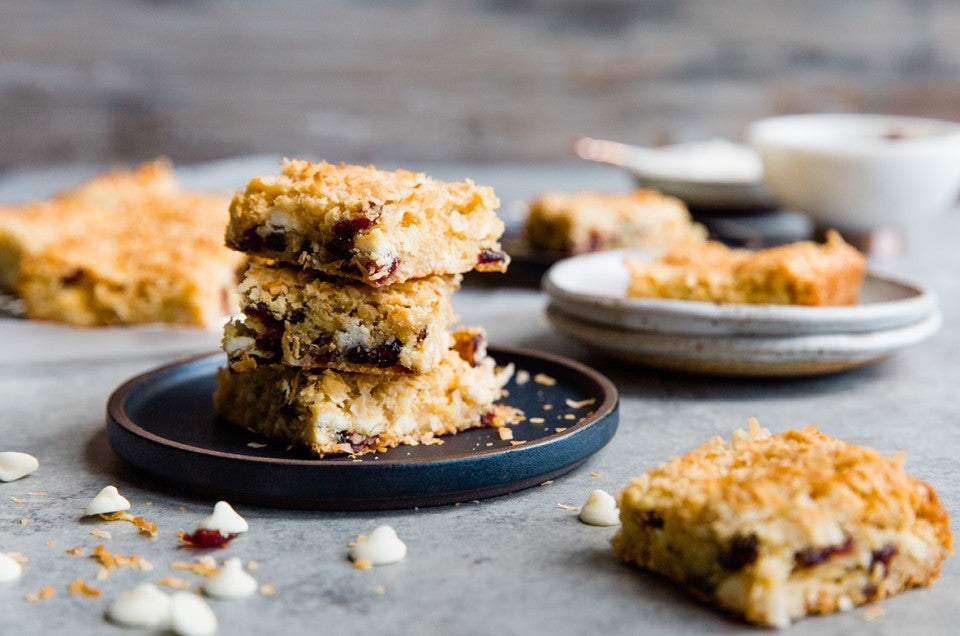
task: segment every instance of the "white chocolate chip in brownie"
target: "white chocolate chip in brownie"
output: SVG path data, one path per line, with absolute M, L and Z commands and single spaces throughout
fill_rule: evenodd
M 107 610 L 107 616 L 112 622 L 125 627 L 145 627 L 149 628 L 166 627 L 170 619 L 170 597 L 151 583 L 143 583 L 129 590 L 122 592 Z
M 0 552 L 0 583 L 9 582 L 18 579 L 22 573 L 22 566 L 12 557 L 4 553 Z
M 102 489 L 88 504 L 84 510 L 84 516 L 113 513 L 126 510 L 130 508 L 130 502 L 120 494 L 115 486 L 110 485 Z
M 583 523 L 596 526 L 614 526 L 620 524 L 620 512 L 616 504 L 616 500 L 608 493 L 599 489 L 592 491 L 587 501 L 582 507 L 579 514 L 579 518 Z
M 238 599 L 253 595 L 257 590 L 257 581 L 248 573 L 244 571 L 239 558 L 233 557 L 225 561 L 219 571 L 208 579 L 203 586 L 204 593 L 212 597 L 222 599 Z
M 171 598 L 170 609 L 170 624 L 172 632 L 180 636 L 209 636 L 216 633 L 218 626 L 218 621 L 216 615 L 210 606 L 202 597 L 190 592 L 179 591 L 174 593 Z
M 237 513 L 229 503 L 225 501 L 220 501 L 215 504 L 213 513 L 205 517 L 199 522 L 198 527 L 202 529 L 217 530 L 222 534 L 237 534 L 245 532 L 250 528 L 245 519 Z
M 33 456 L 26 453 L 11 451 L 0 452 L 0 481 L 7 482 L 16 480 L 28 475 L 36 470 L 39 466 L 38 460 Z
M 365 561 L 374 566 L 392 564 L 400 561 L 405 558 L 407 547 L 398 537 L 395 530 L 391 526 L 383 525 L 378 527 L 368 535 L 361 535 L 350 545 L 350 557 L 354 562 Z

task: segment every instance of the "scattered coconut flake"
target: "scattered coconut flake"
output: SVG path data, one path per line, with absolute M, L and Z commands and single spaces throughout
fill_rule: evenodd
M 386 587 L 381 584 L 374 587 L 373 590 L 375 594 L 382 596 L 386 594 Z
M 549 411 L 553 409 L 554 408 L 553 404 L 547 403 L 546 403 L 542 405 L 543 410 L 545 411 Z
M 27 602 L 36 602 L 50 598 L 56 595 L 56 589 L 51 586 L 47 585 L 34 592 L 29 593 L 24 597 Z
M 250 442 L 246 445 L 251 448 L 258 449 L 267 447 L 267 444 L 258 442 Z
M 207 579 L 203 586 L 204 593 L 212 597 L 222 599 L 235 599 L 242 598 L 252 595 L 257 591 L 258 585 L 254 577 L 245 571 L 239 558 L 234 557 L 226 560 L 216 574 Z
M 545 423 L 545 419 L 542 417 L 531 417 L 530 419 L 529 417 L 529 422 L 533 424 L 541 424 Z
M 529 371 L 518 369 L 515 375 L 515 380 L 516 384 L 521 386 L 529 382 L 531 378 Z
M 557 507 L 563 510 L 574 512 L 579 512 L 580 507 L 561 503 L 557 503 Z
M 68 593 L 71 595 L 79 595 L 91 597 L 100 597 L 102 593 L 102 590 L 89 586 L 82 578 L 76 578 L 68 585 Z
M 551 485 L 553 482 L 553 480 L 548 480 L 539 484 L 541 487 Z
M 170 626 L 173 633 L 179 636 L 209 636 L 216 633 L 218 626 L 218 620 L 213 610 L 203 598 L 193 593 L 178 591 L 172 595 L 170 603 Z
M 372 570 L 373 566 L 372 562 L 367 559 L 362 558 L 353 560 L 355 569 L 364 570 Z
M 259 594 L 263 596 L 272 596 L 276 595 L 277 591 L 273 583 L 266 583 L 261 585 L 259 589 Z
M 590 476 L 593 477 L 597 478 L 601 477 L 601 474 L 599 472 L 595 471 L 591 471 Z
M 107 514 L 126 510 L 130 508 L 130 502 L 120 494 L 115 486 L 110 485 L 103 488 L 87 505 L 84 510 L 84 516 Z
M 576 415 L 572 414 L 573 413 L 568 413 L 563 416 L 563 419 L 567 420 L 571 420 L 571 421 L 576 419 Z
M 525 444 L 527 440 L 514 440 L 510 441 L 511 446 L 517 446 Z
M 505 441 L 513 439 L 513 431 L 506 427 L 501 427 L 497 429 L 499 437 L 502 441 Z
M 246 569 L 249 571 L 253 571 L 258 569 L 260 564 L 257 561 L 253 560 L 249 560 L 246 564 Z
M 369 536 L 360 535 L 350 545 L 350 558 L 356 563 L 362 560 L 368 561 L 375 566 L 392 564 L 400 561 L 405 558 L 407 547 L 399 538 L 394 528 L 388 525 L 381 525 L 372 531 Z
M 616 500 L 608 493 L 599 489 L 592 491 L 586 502 L 580 510 L 579 519 L 585 524 L 597 526 L 614 526 L 620 524 L 619 511 L 616 504 Z
M 546 386 L 552 386 L 557 383 L 556 379 L 544 373 L 537 373 L 533 378 L 534 382 Z
M 97 561 L 105 570 L 111 571 L 117 568 L 126 567 L 143 571 L 149 571 L 153 569 L 153 565 L 148 561 L 135 555 L 124 555 L 120 553 L 113 553 L 107 549 L 101 544 L 93 548 L 91 557 Z
M 556 433 L 561 433 L 567 430 L 567 427 L 557 427 L 554 429 Z
M 593 398 L 586 399 L 579 401 L 575 401 L 571 399 L 567 398 L 565 402 L 568 407 L 577 409 L 586 407 L 595 403 L 597 399 Z
M 65 554 L 76 556 L 82 554 L 84 550 L 83 546 L 76 546 L 73 548 L 65 550 Z
M 218 569 L 215 559 L 209 555 L 205 555 L 192 562 L 176 561 L 170 564 L 171 569 L 185 571 L 189 571 L 200 576 L 209 577 L 217 573 Z
M 235 511 L 233 507 L 226 501 L 218 501 L 214 507 L 213 513 L 203 518 L 198 525 L 198 529 L 216 530 L 225 535 L 232 534 L 237 534 L 245 532 L 250 528 L 247 521 Z
M 44 491 L 31 491 L 33 492 L 29 492 L 26 494 L 36 497 L 47 497 L 48 493 Z
M 8 482 L 20 479 L 34 472 L 39 466 L 38 459 L 27 453 L 12 451 L 4 451 L 0 453 L 0 481 Z
M 16 504 L 20 505 L 25 504 L 27 500 L 22 498 L 12 497 L 11 496 L 11 501 Z
M 10 582 L 19 578 L 22 574 L 22 566 L 18 561 L 10 555 L 0 552 L 0 583 Z
M 131 589 L 123 592 L 108 607 L 107 616 L 112 622 L 125 627 L 138 627 L 153 628 L 166 627 L 170 621 L 170 608 L 171 600 L 169 596 L 151 583 L 142 583 Z
M 191 583 L 185 579 L 171 575 L 167 575 L 157 580 L 155 584 L 178 590 L 186 590 L 190 588 Z
M 28 518 L 21 518 L 19 521 L 20 525 L 25 526 L 29 524 L 31 520 Z
M 119 511 L 109 514 L 100 514 L 101 518 L 107 521 L 125 521 L 130 523 L 143 533 L 153 537 L 157 537 L 157 523 L 147 521 L 141 516 L 135 516 L 123 511 Z
M 880 605 L 872 605 L 866 609 L 863 614 L 864 621 L 871 621 L 881 617 L 885 614 L 885 609 Z
M 90 531 L 90 535 L 107 540 L 112 539 L 112 535 L 109 531 L 101 529 L 94 529 Z

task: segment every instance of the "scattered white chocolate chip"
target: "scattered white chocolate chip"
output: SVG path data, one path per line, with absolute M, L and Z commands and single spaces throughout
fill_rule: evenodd
M 398 537 L 395 530 L 390 525 L 383 525 L 378 527 L 368 535 L 360 535 L 350 546 L 350 558 L 355 562 L 365 561 L 375 566 L 392 564 L 400 561 L 405 558 L 407 547 Z
M 235 599 L 247 597 L 255 593 L 258 588 L 257 580 L 243 569 L 242 564 L 239 558 L 233 557 L 225 561 L 219 571 L 208 579 L 203 586 L 203 591 L 209 596 L 221 599 Z
M 26 453 L 11 451 L 0 452 L 0 481 L 7 482 L 13 481 L 29 475 L 39 467 L 39 461 L 33 456 Z
M 215 633 L 218 627 L 217 617 L 209 605 L 202 597 L 190 592 L 179 591 L 172 594 L 170 605 L 170 622 L 171 630 L 179 636 L 209 636 Z
M 202 529 L 217 530 L 223 535 L 230 534 L 237 534 L 245 532 L 249 529 L 248 522 L 236 512 L 228 502 L 224 501 L 220 501 L 215 504 L 213 513 L 205 517 L 199 522 L 198 527 Z
M 594 404 L 596 400 L 595 398 L 591 398 L 579 401 L 575 401 L 571 399 L 567 398 L 565 402 L 568 407 L 579 409 Z
M 87 516 L 112 513 L 126 510 L 130 508 L 130 502 L 120 494 L 115 486 L 110 485 L 105 487 L 89 502 L 84 510 L 84 515 Z
M 112 622 L 125 627 L 166 627 L 170 620 L 170 608 L 171 600 L 169 596 L 151 583 L 142 583 L 131 589 L 123 592 L 111 604 L 107 611 L 107 616 Z
M 22 567 L 18 561 L 5 553 L 0 552 L 0 583 L 13 581 L 19 578 L 22 573 Z
M 592 491 L 587 501 L 582 507 L 579 514 L 579 519 L 584 523 L 596 526 L 614 526 L 620 524 L 619 513 L 615 499 L 608 493 L 602 490 L 598 489 Z

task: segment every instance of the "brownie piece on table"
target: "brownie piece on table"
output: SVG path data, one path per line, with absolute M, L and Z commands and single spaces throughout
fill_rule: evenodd
M 627 296 L 666 298 L 724 303 L 785 304 L 819 306 L 856 304 L 865 273 L 865 257 L 853 247 L 846 243 L 837 231 L 828 231 L 825 244 L 804 241 L 753 251 L 731 248 L 716 242 L 674 248 L 650 262 L 628 258 L 629 281 Z
M 379 287 L 372 287 L 356 281 L 330 278 L 316 272 L 280 264 L 252 263 L 239 285 L 241 308 L 246 317 L 226 325 L 223 346 L 235 370 L 273 363 L 306 368 L 329 368 L 357 372 L 424 372 L 435 366 L 451 343 L 447 329 L 456 319 L 451 302 L 452 293 L 459 287 L 460 275 L 432 276 Z
M 649 189 L 628 192 L 612 193 L 585 191 L 571 193 L 557 192 L 544 193 L 530 202 L 524 229 L 528 244 L 536 248 L 573 254 L 616 248 L 658 248 L 705 241 L 707 233 L 703 226 L 694 222 L 686 206 L 681 200 Z
M 400 444 L 439 443 L 438 436 L 481 426 L 504 426 L 512 414 L 512 410 L 496 404 L 511 370 L 497 370 L 493 358 L 469 356 L 466 360 L 457 349 L 449 349 L 431 370 L 417 374 L 373 374 L 342 372 L 337 370 L 309 371 L 281 365 L 267 365 L 240 372 L 227 368 L 218 370 L 214 405 L 218 415 L 230 422 L 265 436 L 307 446 L 319 455 L 348 453 L 356 455 L 382 451 Z
M 222 234 L 228 218 L 229 198 L 224 195 L 191 191 L 179 186 L 168 163 L 161 161 L 145 164 L 132 171 L 108 173 L 49 199 L 0 212 L 0 266 L 4 284 L 22 298 L 27 317 L 85 326 L 161 322 L 200 326 L 212 325 L 236 308 L 236 273 L 246 259 L 223 245 Z
M 505 227 L 494 211 L 500 204 L 491 188 L 478 186 L 470 181 L 449 183 L 438 181 L 420 173 L 405 170 L 385 171 L 366 166 L 285 160 L 280 175 L 256 177 L 233 200 L 226 240 L 229 247 L 257 256 L 292 263 L 330 275 L 355 279 L 375 287 L 427 276 L 462 273 L 475 269 L 482 271 L 505 271 L 509 261 L 498 242 Z
M 772 435 L 751 419 L 749 430 L 736 431 L 729 442 L 716 438 L 633 479 L 619 496 L 622 526 L 613 540 L 614 551 L 625 560 L 674 580 L 699 597 L 752 623 L 783 627 L 804 616 L 843 610 L 932 582 L 939 574 L 942 562 L 953 549 L 948 515 L 930 486 L 904 472 L 902 455 L 889 458 L 874 450 L 831 438 L 812 427 Z

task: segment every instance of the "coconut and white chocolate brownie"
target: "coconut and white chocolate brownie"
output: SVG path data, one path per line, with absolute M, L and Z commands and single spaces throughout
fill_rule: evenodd
M 450 297 L 459 286 L 460 275 L 432 276 L 379 287 L 373 287 L 347 279 L 332 279 L 314 271 L 300 269 L 295 266 L 255 262 L 250 265 L 239 286 L 241 308 L 246 317 L 226 325 L 223 347 L 236 370 L 273 363 L 306 368 L 330 368 L 356 372 L 424 372 L 436 365 L 450 344 L 447 329 L 456 320 Z
M 331 275 L 356 279 L 374 287 L 426 276 L 463 273 L 475 269 L 482 271 L 505 271 L 509 261 L 498 242 L 505 227 L 494 211 L 500 204 L 491 188 L 479 186 L 470 181 L 447 183 L 407 170 L 385 171 L 366 166 L 285 160 L 280 175 L 256 177 L 233 200 L 226 240 L 229 247 L 254 255 L 296 264 Z
M 753 251 L 730 248 L 717 242 L 676 247 L 650 262 L 629 258 L 626 262 L 629 272 L 627 296 L 665 298 L 725 303 L 786 304 L 818 306 L 856 304 L 865 271 L 865 257 L 853 247 L 846 243 L 837 231 L 829 231 L 823 244 L 804 241 Z
M 703 242 L 708 234 L 703 226 L 693 221 L 685 204 L 680 200 L 648 188 L 627 192 L 609 193 L 590 191 L 545 193 L 531 201 L 524 229 L 529 245 L 540 249 L 569 253 L 579 253 L 623 247 L 654 248 Z
M 236 273 L 246 258 L 223 245 L 222 235 L 228 216 L 229 199 L 224 195 L 186 190 L 177 183 L 168 163 L 160 161 L 142 165 L 135 170 L 111 172 L 47 200 L 0 212 L 0 262 L 5 273 L 0 278 L 22 298 L 27 317 L 86 326 L 156 322 L 166 322 L 202 326 L 213 324 L 236 307 Z
M 458 349 L 449 349 L 431 371 L 418 374 L 371 374 L 343 372 L 329 369 L 316 372 L 279 365 L 267 365 L 240 372 L 228 368 L 218 369 L 214 405 L 217 413 L 226 420 L 260 434 L 307 446 L 320 456 L 341 453 L 356 455 L 382 451 L 400 444 L 436 443 L 439 436 L 481 426 L 504 426 L 513 410 L 495 404 L 509 376 L 509 371 L 496 369 L 494 359 L 484 356 L 481 347 L 470 347 L 465 359 Z
M 811 427 L 772 435 L 751 419 L 749 430 L 735 431 L 730 442 L 716 438 L 633 479 L 619 496 L 622 526 L 613 540 L 614 551 L 623 559 L 676 581 L 700 598 L 756 624 L 784 627 L 805 615 L 827 613 L 874 601 L 913 587 L 926 586 L 938 577 L 942 562 L 953 549 L 948 515 L 930 485 L 904 472 L 902 455 L 887 457 L 874 450 L 832 438 Z

